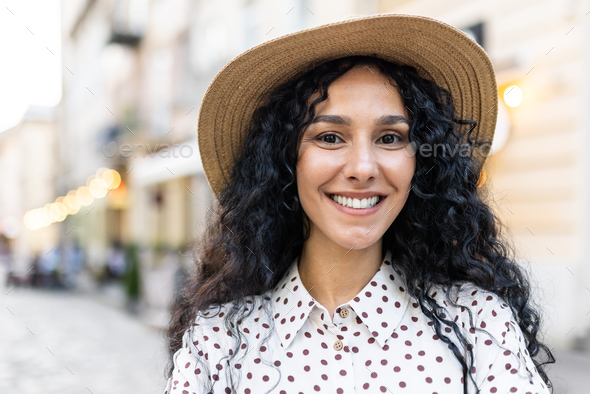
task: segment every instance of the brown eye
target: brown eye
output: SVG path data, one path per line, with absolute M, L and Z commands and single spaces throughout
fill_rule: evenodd
M 337 135 L 333 134 L 323 134 L 318 137 L 318 141 L 319 140 L 328 144 L 333 144 L 337 143 L 340 139 Z
M 396 134 L 388 134 L 380 138 L 383 140 L 383 143 L 388 144 L 393 144 L 397 142 L 402 142 L 403 140 L 404 139 Z M 397 141 L 396 139 L 397 137 Z

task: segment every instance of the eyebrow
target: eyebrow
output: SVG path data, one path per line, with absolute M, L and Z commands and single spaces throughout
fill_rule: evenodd
M 350 126 L 351 122 L 350 118 L 336 115 L 321 115 L 316 117 L 315 117 L 311 123 L 313 124 L 322 122 L 334 124 L 345 125 Z
M 316 117 L 315 117 L 311 123 L 313 124 L 322 122 L 341 125 L 351 126 L 351 120 L 349 117 L 336 115 L 321 115 Z M 384 125 L 392 125 L 400 123 L 404 123 L 410 126 L 410 121 L 403 116 L 399 115 L 388 115 L 380 117 L 376 120 L 375 125 L 379 126 Z
M 404 123 L 408 125 L 410 125 L 410 121 L 406 118 L 404 116 L 398 115 L 386 115 L 388 116 L 383 116 L 378 119 L 376 123 L 376 125 L 393 125 L 399 123 Z

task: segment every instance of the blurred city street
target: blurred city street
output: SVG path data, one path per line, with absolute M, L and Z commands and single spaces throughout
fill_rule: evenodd
M 565 351 L 555 351 L 556 362 L 551 368 L 548 374 L 554 385 L 554 394 L 583 394 L 588 392 L 590 381 L 589 370 L 590 372 L 590 356 L 587 352 Z
M 491 197 L 489 203 L 503 228 L 502 232 L 515 248 L 515 261 L 531 273 L 533 298 L 542 310 L 542 337 L 558 361 L 548 370 L 557 394 L 590 394 L 590 157 L 585 150 L 590 144 L 590 124 L 587 120 L 590 91 L 590 0 L 563 1 L 457 0 L 449 3 L 432 0 L 295 0 L 288 2 L 265 0 L 0 0 L 0 47 L 5 61 L 0 62 L 0 263 L 0 394 L 57 393 L 72 394 L 163 393 L 166 380 L 165 332 L 173 300 L 196 265 L 192 251 L 206 231 L 216 203 L 201 162 L 197 131 L 200 103 L 217 73 L 233 58 L 248 49 L 290 33 L 354 17 L 396 12 L 433 17 L 460 29 L 489 54 L 497 77 L 498 117 L 491 154 L 482 171 L 480 189 Z
M 16 287 L 11 289 L 2 286 L 1 296 L 2 306 L 0 329 L 0 393 L 5 394 L 77 394 L 97 394 L 162 393 L 166 381 L 164 374 L 166 359 L 162 332 L 146 325 L 128 313 L 104 302 L 91 294 L 78 291 L 35 289 Z
M 164 374 L 166 361 L 163 332 L 147 326 L 126 312 L 107 302 L 96 293 L 79 291 L 45 290 L 14 287 L 2 289 L 1 299 L 4 307 L 0 329 L 1 346 L 0 359 L 0 394 L 26 394 L 51 393 L 70 394 L 82 393 L 103 394 L 131 393 L 162 394 L 166 381 Z M 555 351 L 556 362 L 548 372 L 555 386 L 554 394 L 586 394 L 590 378 L 590 354 L 573 351 Z

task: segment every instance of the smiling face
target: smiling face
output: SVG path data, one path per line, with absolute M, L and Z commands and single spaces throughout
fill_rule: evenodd
M 305 131 L 300 144 L 297 165 L 297 185 L 299 198 L 310 225 L 310 240 L 338 245 L 348 250 L 353 247 L 357 250 L 366 248 L 378 242 L 400 212 L 408 197 L 415 168 L 415 156 L 404 154 L 404 149 L 409 142 L 409 115 L 398 91 L 376 67 L 356 66 L 330 84 L 327 99 L 316 106 L 316 114 L 313 122 Z

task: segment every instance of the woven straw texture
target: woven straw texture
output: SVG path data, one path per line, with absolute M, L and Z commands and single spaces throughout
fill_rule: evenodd
M 478 125 L 473 132 L 478 139 L 492 140 L 496 123 L 498 107 L 497 86 L 493 66 L 485 51 L 474 41 L 458 29 L 437 20 L 425 17 L 402 14 L 383 14 L 343 21 L 301 31 L 268 41 L 245 52 L 233 59 L 216 75 L 205 94 L 199 111 L 198 130 L 198 141 L 202 162 L 208 183 L 217 197 L 229 182 L 232 168 L 238 157 L 240 147 L 248 132 L 254 110 L 264 103 L 270 93 L 281 84 L 296 78 L 323 62 L 352 55 L 365 55 L 374 56 L 390 61 L 415 67 L 423 77 L 433 81 L 450 92 L 455 103 L 457 114 L 461 119 L 475 119 Z M 479 155 L 482 166 L 486 157 Z

